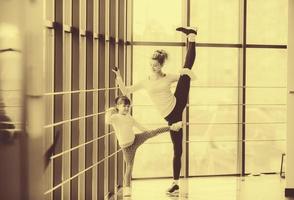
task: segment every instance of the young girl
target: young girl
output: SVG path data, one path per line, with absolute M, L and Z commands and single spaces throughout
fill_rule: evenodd
M 191 80 L 194 76 L 191 70 L 195 60 L 196 55 L 195 42 L 195 38 L 197 34 L 196 28 L 188 28 L 180 27 L 175 29 L 185 34 L 188 40 L 188 49 L 186 55 L 184 67 L 181 70 L 179 75 L 167 74 L 161 71 L 168 56 L 164 50 L 159 50 L 155 51 L 150 62 L 152 74 L 145 80 L 139 82 L 132 86 L 126 87 L 121 77 L 119 70 L 115 69 L 113 71 L 116 75 L 119 86 L 123 94 L 126 95 L 134 92 L 140 89 L 145 89 L 149 95 L 155 106 L 160 112 L 163 118 L 167 121 L 169 125 L 178 121 L 182 121 L 182 115 L 187 103 Z M 173 163 L 173 177 L 174 179 L 172 185 L 167 189 L 167 194 L 177 194 L 179 191 L 178 181 L 180 176 L 182 148 L 182 142 L 183 134 L 181 128 L 176 135 L 172 129 L 170 132 L 171 139 L 173 143 L 174 154 Z M 172 83 L 176 82 L 178 81 L 176 89 L 173 95 L 170 89 Z
M 177 131 L 182 127 L 182 122 L 178 122 L 171 125 L 153 130 L 148 130 L 140 124 L 129 114 L 130 106 L 130 100 L 125 96 L 121 96 L 115 99 L 115 104 L 116 104 L 115 108 L 110 108 L 106 113 L 106 123 L 112 125 L 116 134 L 119 144 L 122 149 L 124 159 L 126 163 L 126 170 L 124 176 L 124 183 L 123 196 L 131 196 L 131 178 L 135 155 L 137 148 L 141 145 L 148 139 L 158 135 L 158 134 L 170 131 L 170 130 Z M 134 134 L 133 126 L 144 132 L 138 134 Z

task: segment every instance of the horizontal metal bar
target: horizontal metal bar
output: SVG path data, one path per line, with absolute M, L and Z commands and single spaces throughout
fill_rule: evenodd
M 80 93 L 95 92 L 100 91 L 111 90 L 120 89 L 117 87 L 113 87 L 111 88 L 100 88 L 96 89 L 80 90 L 69 91 L 53 92 L 43 94 L 46 96 L 55 95 L 73 94 Z
M 263 44 L 247 44 L 246 47 L 249 48 L 268 48 L 283 49 L 287 49 L 287 45 L 279 45 Z
M 235 125 L 240 124 L 250 125 L 254 124 L 258 125 L 267 124 L 285 124 L 288 122 L 248 122 L 244 123 L 240 122 L 241 123 L 235 122 L 223 122 L 215 123 L 217 122 L 211 123 L 196 123 L 188 122 L 188 125 L 230 125 L 230 124 L 232 125 L 237 124 Z
M 247 106 L 285 106 L 288 104 L 187 104 L 187 107 L 205 106 L 244 106 L 242 105 Z M 154 107 L 154 105 L 152 104 L 146 105 L 142 105 L 134 104 L 136 105 L 132 105 L 132 107 Z
M 230 140 L 193 140 L 185 141 L 185 143 L 217 143 L 228 143 L 245 142 L 284 142 L 287 140 L 285 139 L 264 139 L 260 140 L 256 139 L 236 140 L 232 140 L 234 139 Z M 148 145 L 165 144 L 172 144 L 172 142 L 170 141 L 164 141 L 160 142 L 145 142 L 144 144 Z
M 24 90 L 20 89 L 11 89 L 7 90 L 3 89 L 0 89 L 0 92 L 21 92 Z
M 0 49 L 0 53 L 9 52 L 16 52 L 21 53 L 21 50 L 12 48 L 8 48 L 4 49 Z
M 54 159 L 63 155 L 71 152 L 77 149 L 87 145 L 101 139 L 114 133 L 114 131 L 111 132 L 106 134 L 102 136 L 96 138 L 87 142 L 74 147 L 64 151 L 58 154 L 56 154 L 50 157 L 50 159 Z
M 161 42 L 143 41 L 135 41 L 131 43 L 132 45 L 145 46 L 186 46 L 186 43 L 182 42 Z M 198 43 L 197 41 L 197 46 L 200 47 L 213 47 L 232 48 L 243 48 L 243 45 L 239 43 L 239 44 L 220 43 Z M 287 45 L 283 45 L 261 44 L 246 44 L 245 47 L 248 48 L 268 48 L 283 49 L 287 49 Z
M 99 112 L 101 113 L 97 113 L 84 116 L 71 119 L 62 121 L 55 123 L 43 126 L 45 127 L 43 128 L 51 128 L 56 126 L 65 124 L 70 122 L 77 121 L 81 119 L 84 119 L 100 115 L 101 114 L 105 114 L 105 112 Z
M 285 89 L 288 87 L 286 86 L 247 86 L 249 85 L 245 86 L 207 86 L 191 85 L 191 88 L 210 88 L 214 89 L 215 87 L 215 89 L 224 88 L 235 88 L 239 89 L 237 88 L 244 89 L 244 88 L 251 89 Z
M 5 106 L 0 106 L 0 107 L 9 108 L 24 108 L 24 106 L 22 105 L 3 105 Z
M 14 129 L 0 129 L 0 131 L 6 131 L 17 133 L 20 133 L 24 130 L 20 129 L 12 128 Z M 2 123 L 2 122 L 1 121 L 1 123 Z M 0 133 L 1 133 L 2 132 L 0 132 Z
M 67 183 L 72 180 L 88 171 L 97 166 L 101 163 L 113 156 L 117 154 L 122 150 L 120 148 L 119 150 L 115 152 L 101 160 L 97 162 L 91 166 L 83 170 L 71 177 L 63 181 L 59 184 L 48 190 L 43 194 L 46 195 L 50 193 L 59 188 L 66 183 Z

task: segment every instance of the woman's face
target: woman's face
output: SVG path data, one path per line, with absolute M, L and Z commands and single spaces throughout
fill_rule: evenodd
M 160 64 L 157 60 L 153 60 L 153 58 L 150 62 L 150 64 L 152 72 L 153 72 L 157 73 L 161 71 L 162 66 Z

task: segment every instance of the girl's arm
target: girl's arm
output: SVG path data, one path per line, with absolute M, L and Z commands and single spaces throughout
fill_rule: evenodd
M 112 118 L 111 118 L 113 114 L 117 113 L 116 109 L 113 107 L 111 109 L 110 107 L 107 111 L 106 109 L 105 118 L 105 123 L 107 124 L 111 124 L 112 122 Z

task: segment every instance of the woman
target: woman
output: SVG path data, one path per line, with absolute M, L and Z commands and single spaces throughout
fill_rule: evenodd
M 116 74 L 116 79 L 123 94 L 127 95 L 141 89 L 145 89 L 149 95 L 155 106 L 160 112 L 169 125 L 182 120 L 182 115 L 187 103 L 190 86 L 190 80 L 194 77 L 191 69 L 194 63 L 196 55 L 195 42 L 195 38 L 197 34 L 197 28 L 188 28 L 180 27 L 175 30 L 185 33 L 188 39 L 188 47 L 184 67 L 180 70 L 180 75 L 164 74 L 162 68 L 168 56 L 164 50 L 156 50 L 153 55 L 151 60 L 152 74 L 146 79 L 132 86 L 126 87 L 117 68 L 112 71 Z M 179 193 L 179 187 L 178 182 L 180 174 L 181 166 L 182 143 L 183 134 L 181 128 L 176 135 L 171 129 L 170 134 L 173 145 L 174 152 L 173 163 L 173 176 L 174 180 L 171 186 L 167 191 L 167 194 L 173 195 Z M 178 81 L 174 94 L 170 91 L 171 84 Z

